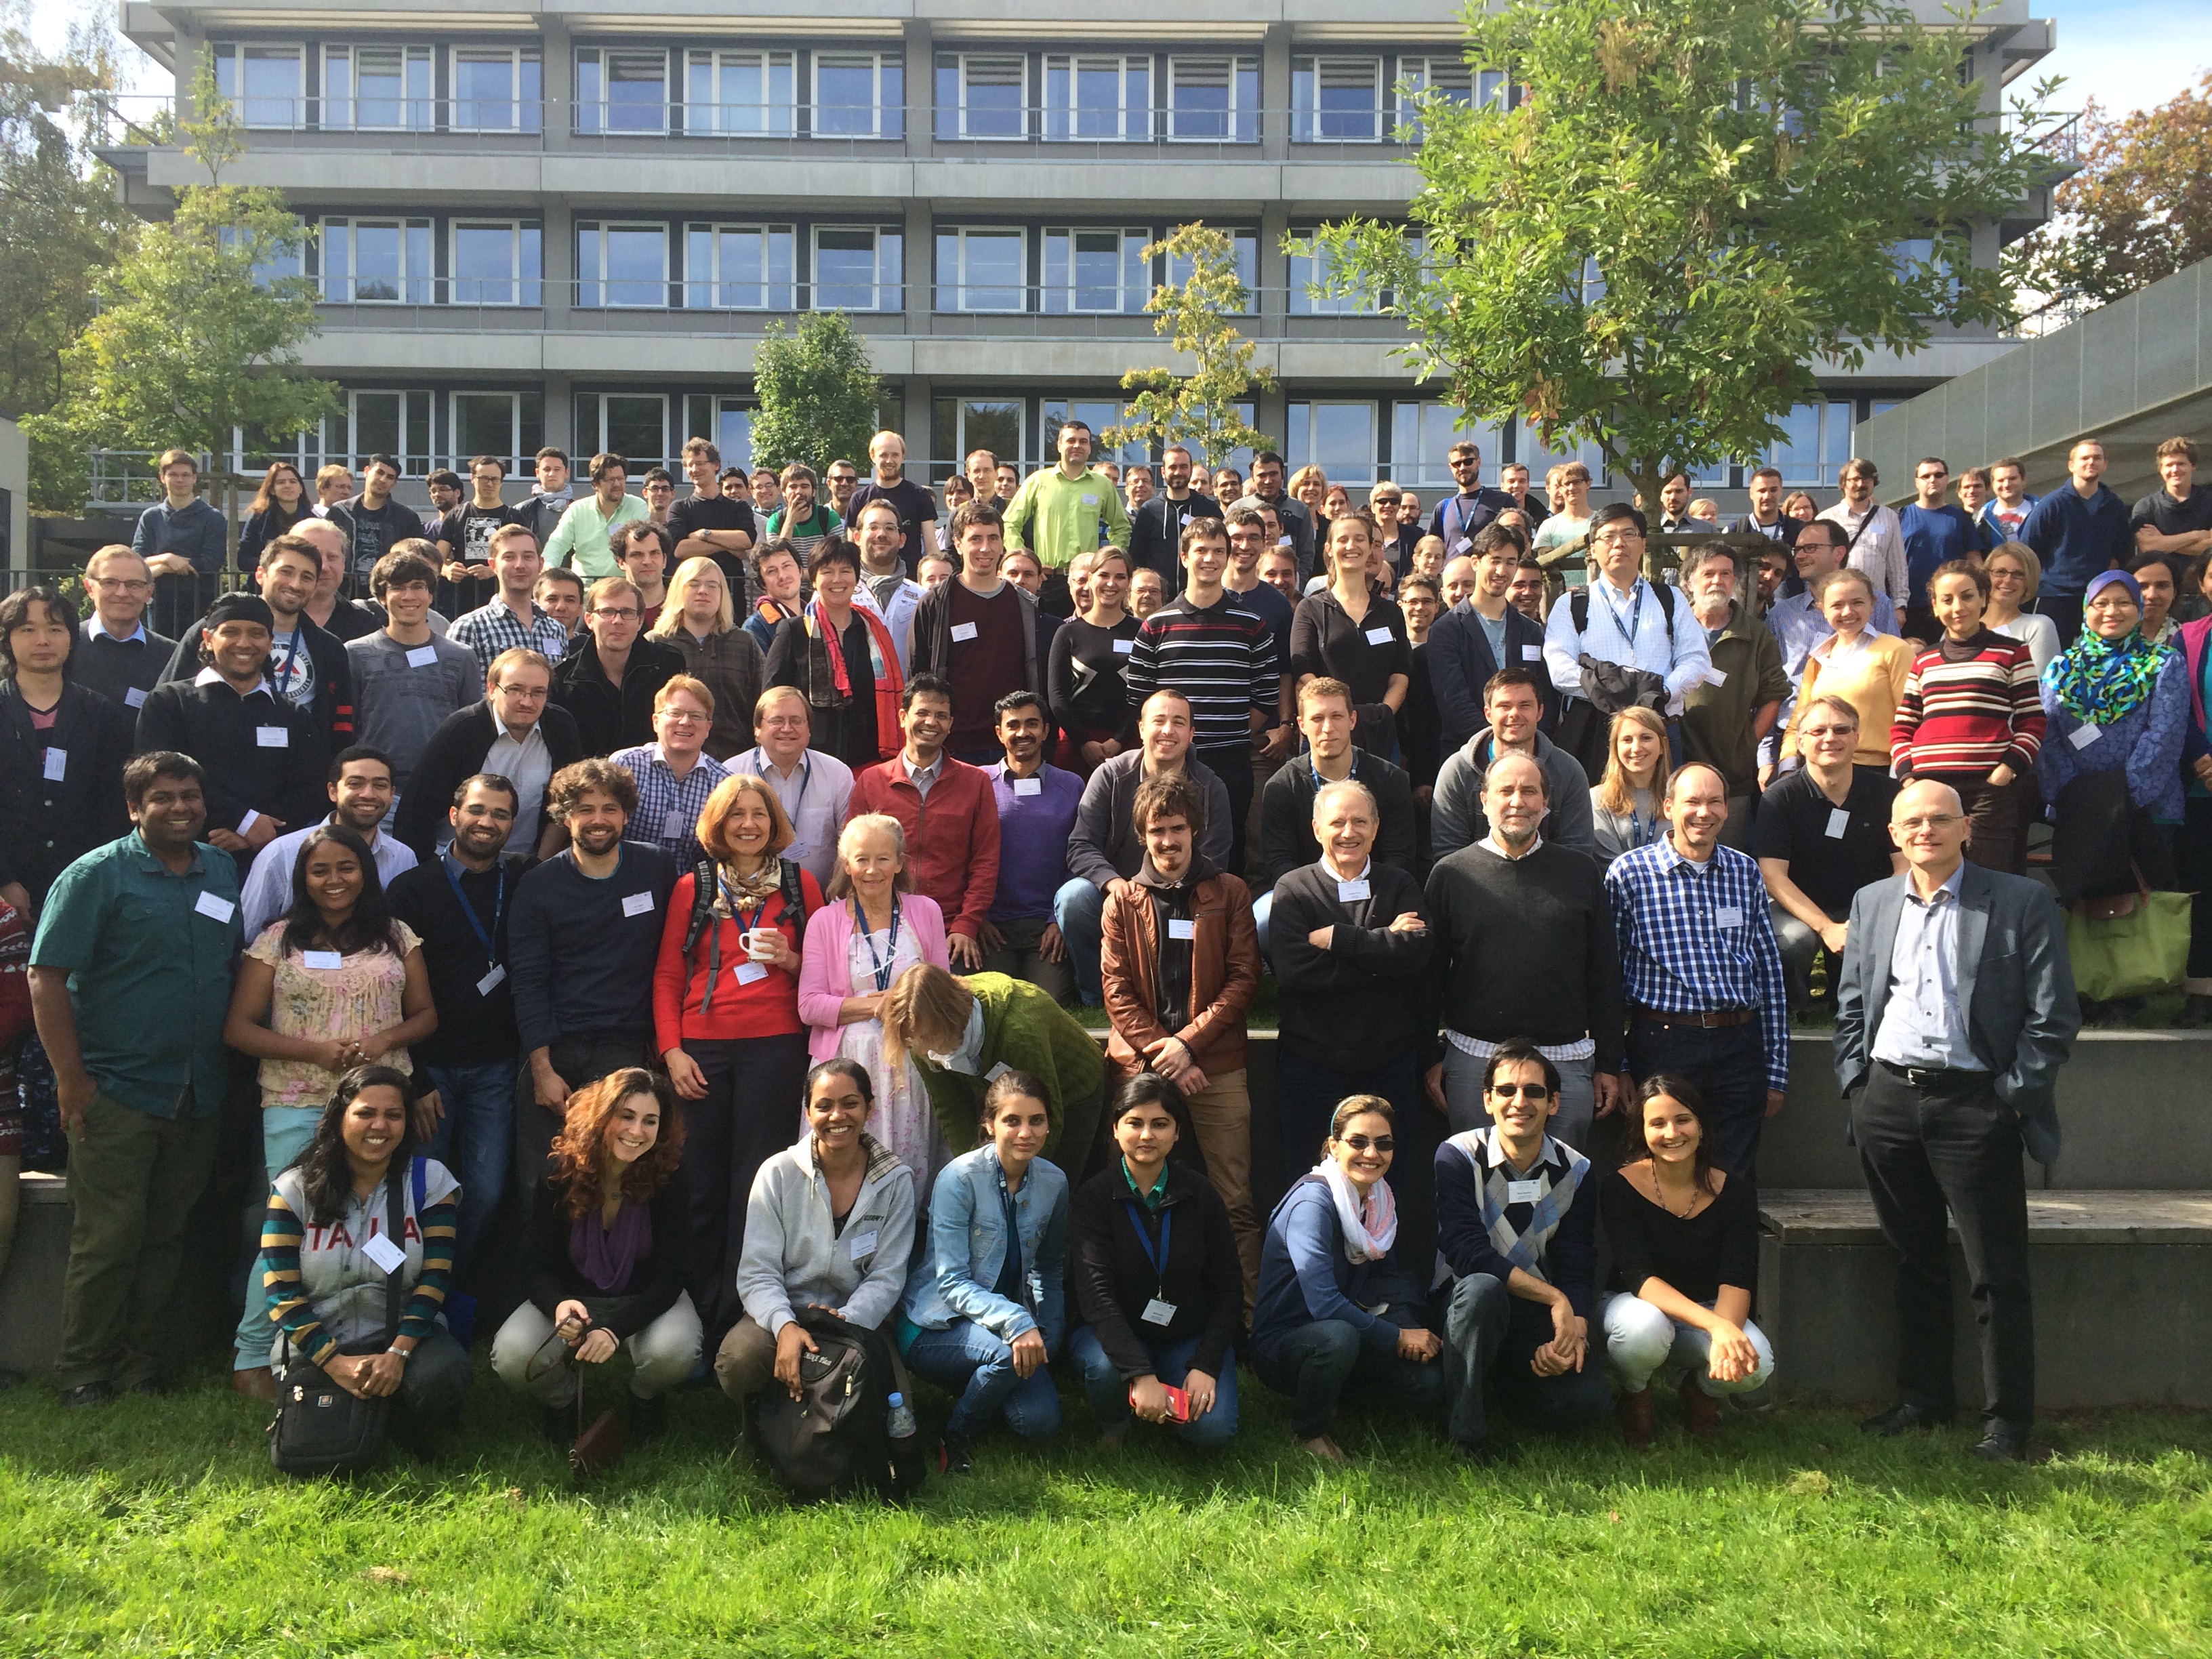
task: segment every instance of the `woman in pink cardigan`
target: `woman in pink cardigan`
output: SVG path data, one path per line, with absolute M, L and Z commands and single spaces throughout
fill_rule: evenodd
M 949 1159 L 923 1081 L 909 1056 L 890 1064 L 884 1057 L 880 1014 L 888 990 L 908 969 L 923 963 L 950 969 L 943 913 L 934 901 L 913 890 L 900 823 L 887 814 L 862 814 L 847 823 L 838 839 L 838 865 L 828 886 L 827 901 L 810 920 L 801 957 L 798 1012 L 811 1028 L 810 1054 L 814 1062 L 842 1056 L 866 1067 L 876 1093 L 866 1130 L 914 1171 L 918 1202 L 925 1202 L 938 1169 Z

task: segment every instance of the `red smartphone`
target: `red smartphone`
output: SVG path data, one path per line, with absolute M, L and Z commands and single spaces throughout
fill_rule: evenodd
M 1192 1419 L 1188 1396 L 1185 1389 L 1174 1386 L 1162 1384 L 1162 1388 L 1167 1400 L 1167 1420 L 1177 1424 L 1187 1424 Z M 1130 1391 L 1132 1406 L 1135 1405 L 1133 1384 Z

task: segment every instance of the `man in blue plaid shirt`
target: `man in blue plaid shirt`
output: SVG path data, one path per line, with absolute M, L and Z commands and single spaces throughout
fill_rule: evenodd
M 624 839 L 659 848 L 677 861 L 679 871 L 689 871 L 703 855 L 695 836 L 697 822 L 713 791 L 731 775 L 727 769 L 702 751 L 713 722 L 714 700 L 710 689 L 692 676 L 672 676 L 654 696 L 653 726 L 658 742 L 615 751 L 608 759 L 633 776 L 637 788 L 637 806 L 625 830 Z
M 1757 863 L 1750 855 L 1718 844 L 1727 814 L 1726 785 L 1713 767 L 1692 763 L 1672 775 L 1662 809 L 1670 833 L 1614 860 L 1606 873 L 1631 1020 L 1626 1054 L 1632 1074 L 1641 1079 L 1663 1071 L 1685 1077 L 1702 1091 L 1713 1117 L 1715 1161 L 1731 1174 L 1753 1178 L 1762 1120 L 1780 1112 L 1789 1080 L 1790 1049 L 1784 972 Z
M 569 645 L 566 629 L 534 603 L 534 589 L 544 567 L 536 537 L 524 526 L 502 526 L 489 538 L 489 550 L 499 591 L 490 602 L 453 620 L 447 637 L 475 651 L 481 666 L 488 672 L 491 664 L 504 650 L 530 648 L 558 664 Z

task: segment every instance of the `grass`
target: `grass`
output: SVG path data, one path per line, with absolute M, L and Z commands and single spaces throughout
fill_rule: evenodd
M 1342 1432 L 1358 1467 L 1330 1470 L 1291 1451 L 1281 1405 L 1246 1376 L 1244 1428 L 1232 1449 L 1209 1458 L 1139 1435 L 1118 1455 L 1101 1452 L 1076 1390 L 1060 1438 L 1037 1449 L 988 1440 L 969 1479 L 930 1482 L 910 1510 L 856 1504 L 793 1512 L 733 1440 L 734 1413 L 711 1391 L 681 1395 L 672 1432 L 579 1495 L 526 1409 L 480 1375 L 464 1435 L 428 1465 L 395 1459 L 356 1481 L 296 1483 L 269 1470 L 259 1413 L 203 1370 L 178 1395 L 73 1414 L 33 1389 L 0 1395 L 0 1651 L 19 1654 L 796 1655 L 2076 1655 L 2118 1659 L 2212 1650 L 2212 1419 L 2173 1413 L 2117 1415 L 2055 1425 L 2047 1462 L 1992 1469 L 1965 1459 L 1966 1432 L 1871 1444 L 1843 1413 L 1796 1407 L 1729 1422 L 1718 1443 L 1692 1444 L 1663 1418 L 1656 1452 L 1632 1457 L 1609 1432 L 1564 1444 L 1517 1441 L 1498 1465 L 1470 1470 L 1419 1427 L 1354 1417 Z

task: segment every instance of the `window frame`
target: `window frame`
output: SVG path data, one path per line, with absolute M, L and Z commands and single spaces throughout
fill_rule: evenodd
M 684 270 L 680 286 L 684 310 L 788 313 L 798 309 L 801 283 L 799 264 L 799 235 L 795 222 L 689 220 L 683 222 Z M 762 279 L 754 286 L 762 296 L 758 303 L 728 303 L 721 297 L 724 290 L 737 285 L 720 275 L 723 236 L 748 234 L 757 236 L 761 252 Z M 693 270 L 693 236 L 706 236 L 712 273 L 703 276 Z M 782 235 L 785 270 L 779 301 L 777 280 L 774 274 L 774 238 Z M 696 301 L 694 293 L 703 290 L 708 297 Z
M 994 143 L 1023 142 L 1031 137 L 1030 76 L 1031 61 L 1027 52 L 943 51 L 936 53 L 933 67 L 933 77 L 939 88 L 949 64 L 956 76 L 957 99 L 948 109 L 941 95 L 937 100 L 936 136 L 940 141 Z M 969 65 L 987 61 L 1020 65 L 1017 131 L 986 133 L 969 131 Z
M 673 308 L 670 288 L 673 279 L 669 222 L 665 221 L 586 218 L 574 221 L 577 309 L 601 310 L 648 310 Z M 610 231 L 658 233 L 661 252 L 660 298 L 653 301 L 613 301 L 605 296 L 617 283 L 629 283 L 644 279 L 617 278 L 605 275 L 607 236 Z M 595 264 L 601 275 L 591 277 L 584 276 L 583 239 L 587 230 L 597 236 L 599 252 Z M 586 301 L 585 292 L 589 286 L 597 286 L 602 297 Z
M 1143 258 L 1140 251 L 1156 239 L 1149 227 L 1048 225 L 1040 230 L 1041 264 L 1036 309 L 1040 314 L 1106 316 L 1141 315 L 1152 291 L 1154 261 Z M 1077 278 L 1078 239 L 1108 235 L 1115 237 L 1116 304 L 1103 307 L 1076 303 L 1082 289 Z M 1065 279 L 1056 283 L 1052 276 L 1054 239 L 1066 242 L 1066 269 Z
M 475 133 L 536 133 L 544 131 L 544 50 L 538 46 L 506 46 L 486 43 L 465 43 L 447 47 L 446 121 L 449 131 Z M 495 58 L 506 58 L 510 66 L 510 96 L 503 101 L 463 97 L 459 92 L 460 71 L 465 61 L 489 62 Z M 463 112 L 499 107 L 502 101 L 514 118 L 501 125 L 464 118 Z M 529 95 L 525 66 L 537 70 L 536 95 Z
M 402 477 L 422 477 L 436 464 L 434 428 L 437 393 L 429 390 L 412 388 L 345 387 L 340 392 L 342 408 L 337 418 L 344 420 L 346 443 L 336 446 L 330 441 L 330 417 L 325 421 L 323 448 L 325 460 L 344 464 L 358 473 L 368 454 L 387 452 L 400 462 Z M 398 402 L 397 441 L 388 445 L 356 442 L 361 423 L 359 408 L 362 398 L 396 398 Z M 419 444 L 410 441 L 411 428 L 418 417 L 422 427 Z
M 437 284 L 435 222 L 427 216 L 369 214 L 325 215 L 316 224 L 315 245 L 318 253 L 316 278 L 321 304 L 353 306 L 430 305 L 436 303 Z M 400 261 L 397 294 L 392 299 L 361 296 L 357 234 L 363 225 L 398 229 Z M 331 294 L 333 230 L 342 231 L 345 252 L 344 295 Z M 419 253 L 422 269 L 414 268 Z
M 1027 315 L 1030 308 L 1029 279 L 1030 229 L 1024 225 L 984 224 L 933 225 L 933 311 L 942 314 Z M 971 284 L 967 279 L 967 247 L 970 237 L 1012 238 L 1017 241 L 1021 274 L 1017 284 L 1017 304 L 1012 307 L 980 307 L 969 305 L 965 299 L 971 287 L 999 288 L 999 284 Z M 958 246 L 958 272 L 957 280 L 948 283 L 942 268 L 943 242 L 947 236 L 955 239 Z M 956 303 L 947 306 L 941 302 L 948 289 L 956 295 Z
M 494 453 L 507 464 L 509 478 L 528 476 L 536 449 L 542 446 L 544 428 L 543 392 L 535 391 L 507 391 L 481 388 L 459 388 L 446 393 L 446 417 L 443 464 L 462 471 L 477 453 Z M 488 399 L 496 398 L 508 400 L 510 434 L 507 449 L 484 449 L 459 444 L 461 401 L 465 398 Z M 532 442 L 526 405 L 532 398 L 538 400 L 536 441 Z
M 1290 141 L 1293 143 L 1382 143 L 1389 135 L 1385 118 L 1391 102 L 1384 76 L 1385 58 L 1383 53 L 1319 53 L 1296 55 L 1291 61 L 1292 89 Z M 1325 122 L 1351 118 L 1348 112 L 1329 112 L 1322 106 L 1323 64 L 1336 66 L 1340 72 L 1351 64 L 1371 65 L 1374 99 L 1370 131 L 1363 136 L 1323 131 Z M 1302 105 L 1299 96 L 1302 76 L 1309 90 L 1311 102 Z
M 371 133 L 416 133 L 434 131 L 439 125 L 435 48 L 428 45 L 350 40 L 325 43 L 319 49 L 320 73 L 319 125 L 322 131 Z M 396 54 L 399 66 L 398 120 L 392 122 L 364 122 L 360 116 L 364 103 L 381 108 L 396 101 L 384 98 L 363 99 L 361 90 L 362 54 Z M 343 93 L 333 93 L 332 71 L 342 63 L 346 81 Z M 422 87 L 419 95 L 412 85 L 419 68 Z
M 1261 307 L 1261 289 L 1259 281 L 1260 229 L 1257 225 L 1246 226 L 1231 224 L 1213 227 L 1230 237 L 1239 257 L 1239 276 L 1246 289 L 1246 307 L 1236 315 L 1258 316 Z M 1164 272 L 1159 280 L 1174 286 L 1188 279 L 1191 267 L 1188 263 L 1172 254 L 1165 257 Z M 1249 252 L 1249 269 L 1242 256 L 1248 248 Z
M 835 309 L 878 313 L 902 312 L 905 308 L 904 228 L 881 224 L 823 222 L 808 225 L 806 241 L 808 257 L 805 295 L 808 309 Z M 866 307 L 824 306 L 821 292 L 826 285 L 822 279 L 822 238 L 824 233 L 855 234 L 864 232 L 873 237 L 875 276 L 872 286 L 877 303 Z M 897 269 L 885 277 L 885 238 L 893 239 Z
M 1288 473 L 1310 464 L 1321 466 L 1332 483 L 1343 483 L 1348 489 L 1370 487 L 1383 475 L 1381 442 L 1382 422 L 1381 402 L 1375 398 L 1310 397 L 1289 400 L 1285 406 L 1285 431 L 1283 449 Z M 1316 453 L 1316 435 L 1318 430 L 1318 410 L 1326 408 L 1358 408 L 1368 413 L 1367 456 L 1364 476 L 1346 471 L 1342 464 L 1322 459 Z M 1303 434 L 1292 411 L 1306 410 Z
M 579 134 L 617 137 L 665 136 L 670 132 L 673 85 L 670 49 L 664 47 L 592 45 L 575 48 L 572 78 L 574 102 L 574 128 Z M 623 57 L 641 62 L 656 56 L 660 60 L 662 92 L 656 125 L 615 127 L 611 123 L 611 112 L 616 107 L 609 95 L 613 61 Z M 587 64 L 597 73 L 600 94 L 592 100 L 584 96 L 584 77 Z M 586 110 L 596 112 L 587 123 Z
M 454 215 L 447 222 L 447 289 L 452 304 L 519 309 L 542 308 L 544 302 L 544 226 L 542 219 L 520 216 L 507 217 Z M 465 296 L 461 290 L 465 283 L 497 280 L 463 276 L 460 242 L 462 231 L 502 228 L 510 232 L 513 274 L 510 278 L 516 298 L 503 301 Z M 533 232 L 538 240 L 535 262 L 529 258 L 526 243 Z
M 1156 65 L 1152 53 L 1072 50 L 1043 53 L 1038 72 L 1040 138 L 1045 143 L 1149 143 L 1153 137 Z M 1109 60 L 1116 64 L 1117 97 L 1114 111 L 1114 132 L 1091 133 L 1074 130 L 1084 112 L 1075 96 L 1083 64 L 1103 64 Z M 1070 97 L 1064 107 L 1052 100 L 1053 79 L 1056 72 L 1067 77 Z M 1142 76 L 1145 88 L 1141 106 L 1132 105 L 1130 84 L 1133 76 Z
M 793 47 L 714 46 L 685 49 L 682 131 L 689 137 L 796 137 L 799 129 L 800 88 L 798 51 Z M 759 59 L 757 70 L 769 90 L 766 100 L 757 105 L 730 105 L 721 94 L 726 58 Z M 756 111 L 762 124 L 755 127 L 723 125 L 723 111 Z M 703 100 L 693 97 L 693 75 L 702 67 L 708 71 L 714 97 Z M 780 68 L 785 76 L 787 97 L 780 104 L 774 98 L 774 77 Z M 710 119 L 702 120 L 702 113 L 712 115 Z
M 636 478 L 653 465 L 667 465 L 673 473 L 680 470 L 680 456 L 639 454 L 621 447 L 610 451 L 607 417 L 610 399 L 656 400 L 660 408 L 661 447 L 664 452 L 670 448 L 671 392 L 646 390 L 635 391 L 619 388 L 577 390 L 572 395 L 573 432 L 576 433 L 578 459 L 592 453 L 611 453 L 623 454 L 630 476 Z M 597 405 L 597 418 L 591 424 L 595 435 L 588 444 L 583 441 L 586 427 L 582 410 L 586 398 Z
M 1159 93 L 1163 138 L 1168 143 L 1257 144 L 1261 138 L 1260 59 L 1255 55 L 1233 53 L 1169 52 L 1167 68 Z M 1180 67 L 1200 64 L 1226 64 L 1228 106 L 1218 115 L 1226 129 L 1221 135 L 1189 133 L 1177 130 L 1186 116 L 1217 119 L 1216 112 L 1183 112 L 1176 103 Z M 1240 95 L 1249 73 L 1252 98 L 1249 106 Z
M 241 126 L 253 130 L 299 131 L 310 129 L 309 110 L 313 102 L 308 76 L 308 47 L 305 42 L 240 40 L 216 43 L 211 48 L 218 88 L 237 112 Z M 272 100 L 264 95 L 249 94 L 241 83 L 245 64 L 256 53 L 270 62 L 279 54 L 289 54 L 297 70 L 296 88 L 289 97 Z M 254 105 L 281 102 L 291 105 L 291 117 L 280 121 L 258 118 Z
M 860 47 L 824 46 L 810 48 L 805 85 L 809 137 L 873 142 L 904 139 L 905 88 L 903 53 Z M 823 128 L 821 79 L 824 59 L 857 60 L 865 58 L 872 61 L 872 123 L 867 131 Z M 895 79 L 897 89 L 894 95 L 886 95 L 886 82 Z

